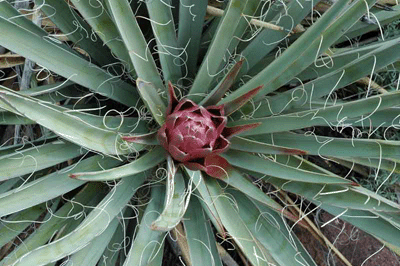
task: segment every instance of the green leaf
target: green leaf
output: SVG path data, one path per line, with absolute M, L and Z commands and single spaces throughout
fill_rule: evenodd
M 192 190 L 191 185 L 193 184 L 189 183 L 187 190 L 186 188 L 184 179 L 180 169 L 175 169 L 175 167 L 171 157 L 167 157 L 169 158 L 167 172 L 168 170 L 167 179 L 165 201 L 163 210 L 159 217 L 151 224 L 151 229 L 161 231 L 168 231 L 173 229 L 182 219 L 185 213 L 188 206 Z
M 367 115 L 367 119 L 363 120 L 361 120 L 358 118 L 353 118 L 348 120 L 348 124 L 353 124 L 351 125 L 364 128 L 368 128 L 375 127 L 373 128 L 384 127 L 390 127 L 396 124 L 396 119 L 398 119 L 399 111 L 398 113 L 398 108 L 394 107 L 391 108 L 386 109 L 382 110 L 379 110 L 369 115 Z
M 325 75 L 335 71 L 369 53 L 374 50 L 386 45 L 386 43 L 390 43 L 394 40 L 384 40 L 386 41 L 375 42 L 361 46 L 340 48 L 331 48 L 333 54 L 322 56 L 316 60 L 314 64 L 310 65 L 304 70 L 296 76 L 301 80 L 309 80 L 317 78 Z M 375 69 L 378 70 L 378 68 Z
M 336 43 L 347 41 L 355 37 L 364 35 L 366 33 L 371 31 L 378 30 L 382 33 L 382 26 L 390 23 L 390 22 L 398 20 L 400 17 L 400 5 L 394 5 L 389 7 L 394 11 L 387 12 L 389 11 L 383 9 L 373 8 L 369 11 L 371 15 L 370 16 L 377 20 L 379 23 L 372 24 L 363 22 L 364 21 L 358 21 L 339 39 Z M 379 36 L 382 38 L 383 40 L 383 36 Z
M 81 154 L 80 147 L 74 144 L 60 140 L 26 149 L 16 151 L 0 157 L 0 180 L 4 180 L 28 174 L 32 174 L 37 171 L 53 166 L 78 156 Z
M 244 151 L 249 152 L 269 154 L 306 154 L 307 152 L 300 149 L 289 148 L 283 147 L 275 144 L 269 144 L 240 137 L 235 136 L 237 137 L 233 137 L 230 141 L 231 143 L 230 148 L 236 150 Z M 262 135 L 259 137 L 264 141 L 267 139 Z
M 319 184 L 307 182 L 302 182 L 292 181 L 290 182 L 267 175 L 262 175 L 255 173 L 251 174 L 257 177 L 273 184 L 281 189 L 303 196 L 308 199 L 319 203 L 324 204 L 351 209 L 366 210 L 373 210 L 381 212 L 391 212 L 396 213 L 400 211 L 399 205 L 388 200 L 379 195 L 364 188 L 356 186 L 348 186 L 329 184 Z M 298 159 L 291 157 L 292 164 L 296 164 L 301 169 L 306 169 L 310 170 L 316 167 L 311 163 L 304 160 Z M 327 172 L 329 171 L 325 170 L 323 171 Z
M 267 28 L 261 30 L 256 37 L 253 38 L 242 52 L 240 56 L 246 59 L 246 63 L 239 76 L 241 76 L 247 72 L 246 70 L 253 68 L 261 59 L 267 55 L 286 38 L 294 27 L 299 24 L 304 17 L 309 14 L 312 9 L 319 1 L 314 1 L 301 0 L 297 1 L 291 1 L 285 8 L 281 8 L 280 12 L 268 22 L 272 21 L 276 21 L 276 25 L 284 28 L 285 32 Z M 275 10 L 279 10 L 277 6 L 268 8 Z M 274 11 L 268 9 L 267 16 Z
M 238 22 L 239 22 L 236 28 L 230 43 L 227 49 L 225 56 L 230 56 L 236 53 L 239 48 L 238 45 L 248 38 L 247 34 L 254 29 L 254 25 L 249 24 L 249 18 L 257 17 L 262 14 L 256 11 L 261 11 L 264 4 L 257 0 L 247 0 L 245 7 L 242 12 L 241 17 Z M 224 11 L 225 13 L 226 7 Z
M 270 255 L 277 263 L 276 265 L 280 265 L 284 266 L 289 265 L 306 265 L 307 263 L 303 256 L 307 257 L 309 254 L 301 254 L 300 249 L 297 248 L 292 237 L 287 239 L 287 235 L 280 231 L 284 231 L 287 227 L 280 228 L 280 227 L 276 220 L 261 213 L 245 195 L 234 190 L 229 190 L 227 191 L 235 200 L 238 214 L 251 232 L 266 249 Z
M 268 134 L 251 137 L 263 143 L 271 145 L 285 146 L 286 147 L 303 150 L 308 154 L 323 156 L 331 156 L 343 158 L 355 157 L 368 158 L 373 158 L 377 159 L 382 158 L 400 158 L 400 141 L 390 141 L 375 139 L 345 138 L 340 138 L 328 137 L 305 133 L 306 134 L 299 134 L 287 132 L 283 132 L 276 134 Z M 259 149 L 257 149 L 253 152 L 261 152 L 262 143 Z
M 396 61 L 400 58 L 400 46 L 399 42 L 400 38 L 383 43 L 381 46 L 341 67 L 334 71 L 330 69 L 329 73 L 311 81 L 273 97 L 266 99 L 268 103 L 263 105 L 256 111 L 255 116 L 265 116 L 265 112 L 277 113 L 300 106 L 310 106 L 310 101 L 325 96 L 329 96 L 333 93 L 335 89 L 341 88 L 358 80 L 365 76 L 372 74 L 376 70 L 380 69 Z
M 81 97 L 81 94 L 72 85 L 75 83 L 68 81 L 64 82 L 59 82 L 47 85 L 44 85 L 31 88 L 29 90 L 25 90 L 19 91 L 20 94 L 33 97 L 38 100 L 55 104 L 59 102 L 67 99 L 67 97 Z M 35 122 L 29 119 L 15 114 L 11 112 L 0 109 L 0 124 L 13 125 L 30 124 L 34 124 Z
M 49 142 L 55 141 L 59 138 L 53 134 L 49 134 L 28 142 L 23 142 L 16 144 L 10 145 L 6 145 L 11 143 L 10 140 L 7 140 L 0 149 L 0 157 L 13 153 L 17 150 L 22 150 L 31 147 L 39 146 Z
M 227 72 L 225 76 L 213 90 L 198 104 L 202 106 L 216 105 L 221 99 L 233 84 L 239 71 L 241 68 L 244 61 L 242 60 L 238 62 Z
M 155 0 L 151 1 L 146 1 L 146 4 L 152 28 L 157 44 L 157 48 L 163 73 L 164 80 L 175 83 L 182 77 L 181 68 L 182 60 L 181 55 L 185 49 L 181 47 L 178 47 L 178 43 L 175 30 L 174 20 L 172 14 L 171 8 L 176 8 L 171 6 L 171 0 Z
M 12 188 L 18 185 L 22 184 L 23 181 L 19 179 L 15 178 L 13 179 L 12 179 L 1 182 L 0 187 L 0 193 L 3 193 L 8 191 Z
M 216 241 L 209 221 L 199 201 L 196 197 L 192 197 L 187 211 L 185 215 L 185 219 L 183 221 L 184 226 L 188 245 L 189 248 L 191 264 L 194 265 L 207 265 L 222 266 L 221 259 L 219 255 L 217 250 Z
M 184 48 L 187 54 L 187 60 L 186 64 L 188 75 L 193 78 L 196 74 L 198 58 L 199 51 L 204 19 L 206 12 L 208 1 L 204 0 L 181 0 L 179 7 L 179 14 L 178 35 L 178 43 L 179 47 Z
M 40 225 L 40 230 L 36 230 L 27 237 L 21 245 L 20 245 L 9 254 L 6 258 L 1 261 L 0 265 L 11 265 L 26 253 L 35 249 L 45 244 L 56 235 L 58 235 L 66 229 L 70 223 L 81 222 L 85 214 L 85 210 L 84 206 L 88 206 L 94 201 L 96 205 L 104 195 L 104 193 L 98 193 L 103 188 L 97 183 L 92 183 L 83 187 L 75 196 L 73 200 L 68 201 L 60 207 L 57 211 L 53 210 L 44 218 L 45 222 Z
M 343 157 L 339 159 L 341 159 L 366 166 L 384 170 L 391 172 L 393 171 L 395 173 L 400 173 L 400 162 L 398 159 L 397 161 L 393 160 L 378 158 L 379 159 L 371 158 L 362 158 L 358 157 L 344 158 Z
M 137 86 L 140 94 L 144 102 L 149 109 L 149 110 L 152 114 L 154 119 L 158 122 L 159 125 L 163 125 L 165 121 L 166 107 L 163 101 L 159 95 L 156 89 L 152 83 L 146 82 L 139 78 L 136 81 Z
M 275 228 L 275 231 L 280 231 L 280 234 L 278 234 L 278 238 L 284 237 L 293 248 L 296 249 L 298 255 L 302 257 L 306 261 L 305 265 L 312 265 L 316 266 L 316 263 L 294 233 L 293 234 L 292 228 L 282 216 L 274 211 L 271 210 L 266 206 L 256 201 L 252 200 L 254 204 L 260 212 L 260 216 L 259 216 L 266 228 L 273 227 Z M 266 239 L 266 241 L 275 241 L 272 239 Z M 275 232 L 272 233 L 275 234 Z
M 197 189 L 193 192 L 200 198 L 201 198 L 200 202 L 206 212 L 208 216 L 219 233 L 225 232 L 220 218 L 217 210 L 214 204 L 214 200 L 209 192 L 205 182 L 203 174 L 199 171 L 192 171 L 185 167 L 185 171 L 188 177 L 189 182 L 193 182 L 194 186 Z
M 315 23 L 280 56 L 270 64 L 266 68 L 237 90 L 221 101 L 220 104 L 230 101 L 258 86 L 265 85 L 255 100 L 258 100 L 268 93 L 273 91 L 282 86 L 308 66 L 322 53 L 326 51 L 343 33 L 351 27 L 353 23 L 359 19 L 369 8 L 376 0 L 359 1 L 339 0 Z
M 228 196 L 221 188 L 215 179 L 209 178 L 205 179 L 207 188 L 213 199 L 214 204 L 220 216 L 222 223 L 230 235 L 240 248 L 243 253 L 253 265 L 269 265 L 269 263 L 277 263 L 271 257 L 269 253 L 257 239 L 248 226 L 245 219 L 239 214 L 239 210 L 234 206 L 233 199 Z
M 271 198 L 258 187 L 254 184 L 247 178 L 240 174 L 240 172 L 234 169 L 231 169 L 228 174 L 227 178 L 222 178 L 222 182 L 223 181 L 236 189 L 240 191 L 247 196 L 262 203 L 277 212 L 281 214 L 295 222 L 297 221 L 297 217 L 296 217 Z M 303 223 L 301 221 L 297 223 Z
M 259 86 L 248 92 L 231 101 L 227 102 L 226 102 L 223 104 L 224 110 L 225 115 L 227 116 L 235 112 L 247 102 L 255 96 L 262 88 L 262 86 Z
M 158 214 L 162 209 L 164 194 L 162 187 L 157 185 L 153 185 L 152 190 L 151 199 L 146 208 L 140 223 L 138 231 L 136 236 L 131 246 L 128 256 L 123 265 L 126 266 L 132 265 L 143 266 L 148 265 L 152 260 L 156 259 L 157 255 L 162 247 L 163 238 L 166 232 L 156 231 L 151 229 L 150 224 L 157 218 Z
M 148 266 L 162 266 L 163 260 L 164 262 L 164 257 L 165 241 L 162 241 L 161 246 L 158 251 L 155 255 L 147 265 Z
M 221 71 L 221 64 L 227 49 L 230 43 L 241 18 L 243 10 L 244 10 L 248 1 L 238 0 L 231 0 L 224 12 L 224 15 L 218 27 L 217 32 L 213 35 L 214 37 L 201 66 L 196 76 L 193 84 L 188 95 L 195 96 L 201 94 L 206 93 L 215 75 Z M 198 99 L 204 98 L 202 97 Z
M 21 28 L 33 33 L 38 36 L 39 36 L 44 39 L 48 35 L 46 31 L 34 23 L 24 15 L 23 15 L 16 10 L 11 4 L 6 1 L 1 1 L 0 4 L 0 16 L 4 19 L 8 20 L 11 23 L 17 25 Z M 80 54 L 73 50 L 69 47 L 68 46 L 57 41 L 57 45 L 70 52 L 76 55 L 81 56 Z
M 257 156 L 246 153 L 230 150 L 220 155 L 223 157 L 232 165 L 250 171 L 273 176 L 286 180 L 298 181 L 314 183 L 325 184 L 350 184 L 353 182 L 337 176 L 306 171 L 285 165 L 269 159 L 264 159 Z
M 354 101 L 348 103 L 340 104 L 324 108 L 315 109 L 271 117 L 247 120 L 242 120 L 234 122 L 228 123 L 228 126 L 233 126 L 251 123 L 262 123 L 253 130 L 242 133 L 242 136 L 257 135 L 276 132 L 280 132 L 314 126 L 320 125 L 331 126 L 348 126 L 347 122 L 349 118 L 355 118 L 361 116 L 356 122 L 366 121 L 375 112 L 398 105 L 400 98 L 400 91 L 396 91 L 383 95 L 379 95 Z
M 3 246 L 14 239 L 16 237 L 26 228 L 34 222 L 46 209 L 46 204 L 40 204 L 14 214 L 10 216 L 6 219 L 0 221 L 2 226 L 0 229 L 0 246 Z
M 144 175 L 137 175 L 125 178 L 120 181 L 99 204 L 85 219 L 75 230 L 57 241 L 48 244 L 32 251 L 28 253 L 17 261 L 14 265 L 42 265 L 64 257 L 78 251 L 83 248 L 105 230 L 113 219 L 119 213 L 132 197 L 138 187 L 143 183 L 145 178 Z
M 61 45 L 56 41 L 49 37 L 45 38 L 11 21 L 3 14 L 2 10 L 0 10 L 0 30 L 2 33 L 0 36 L 0 45 L 6 47 L 12 51 L 21 55 L 79 84 L 88 88 L 93 91 L 101 94 L 129 106 L 135 105 L 138 98 L 138 94 L 134 87 L 120 80 L 82 58 L 73 52 Z M 29 38 L 29 42 L 25 41 Z M 19 45 L 22 43 L 26 45 Z
M 96 237 L 85 247 L 72 255 L 68 260 L 66 266 L 83 265 L 87 265 L 87 266 L 91 265 L 95 266 L 101 257 L 104 251 L 111 239 L 119 224 L 119 220 L 116 216 L 110 223 L 106 229 L 100 235 Z
M 394 227 L 399 228 L 400 226 L 400 218 L 399 213 L 400 215 L 400 209 L 399 210 L 397 213 L 389 213 L 373 211 L 373 210 L 370 212 L 376 215 L 377 215 L 393 225 Z M 400 205 L 399 207 L 400 208 Z
M 73 82 L 66 80 L 68 81 L 52 83 L 52 84 L 38 86 L 29 88 L 29 90 L 25 90 L 19 91 L 19 93 L 25 95 L 29 96 L 38 97 L 42 96 L 45 94 L 49 94 L 53 92 L 60 91 L 66 92 L 69 91 L 74 92 L 71 90 L 63 90 L 67 88 L 72 88 L 74 84 Z
M 73 5 L 79 12 L 91 27 L 90 31 L 96 32 L 98 36 L 102 39 L 103 43 L 109 47 L 113 54 L 117 56 L 126 67 L 128 72 L 134 75 L 134 68 L 129 58 L 129 54 L 128 50 L 123 41 L 121 41 L 121 37 L 116 26 L 115 25 L 113 20 L 109 13 L 105 11 L 103 1 L 96 4 L 94 4 L 90 1 L 86 0 L 72 0 Z M 109 63 L 113 63 L 114 60 L 109 62 Z
M 161 147 L 158 146 L 144 155 L 130 163 L 111 169 L 92 172 L 76 172 L 70 175 L 71 178 L 88 181 L 106 181 L 113 180 L 121 178 L 135 174 L 143 172 L 150 169 L 165 160 L 165 150 Z
M 123 143 L 118 132 L 108 129 L 98 128 L 96 124 L 93 125 L 81 119 L 68 109 L 66 108 L 39 101 L 30 97 L 21 95 L 0 85 L 0 107 L 26 117 L 51 130 L 66 139 L 81 146 L 107 154 L 125 154 L 140 149 L 142 145 L 134 144 L 131 148 L 123 147 Z M 103 123 L 103 118 L 100 118 L 102 125 Z
M 368 129 L 372 131 L 371 127 L 372 128 L 377 128 L 381 127 L 385 128 L 393 126 L 396 122 L 399 113 L 397 107 L 393 107 L 382 110 L 379 110 L 370 114 L 361 117 L 366 119 L 361 119 L 359 117 L 347 118 L 342 126 L 351 125 L 357 127 L 361 127 L 364 129 Z M 312 109 L 317 109 L 326 108 L 326 106 L 335 106 L 332 103 L 318 100 L 311 102 Z M 301 107 L 297 107 L 289 111 L 293 113 L 310 110 L 310 107 L 303 106 Z M 321 126 L 328 126 L 327 123 L 320 122 Z M 338 100 L 337 103 L 343 104 L 345 102 Z
M 35 124 L 35 122 L 29 119 L 15 114 L 11 112 L 0 110 L 0 125 L 24 125 Z
M 125 228 L 123 228 L 120 223 L 114 234 L 111 240 L 107 243 L 108 245 L 103 254 L 101 259 L 98 264 L 99 266 L 120 265 L 116 263 L 118 259 L 124 260 L 122 259 L 124 258 L 119 258 L 119 253 L 124 250 L 121 247 L 121 243 L 125 243 L 123 242 L 126 241 L 125 235 Z
M 340 206 L 344 206 L 356 209 L 364 209 L 381 211 L 386 212 L 397 212 L 400 206 L 374 192 L 368 190 L 355 184 L 348 189 L 351 191 L 347 192 L 348 187 L 331 185 L 317 186 L 309 190 L 308 197 L 316 197 L 324 203 L 325 196 Z M 297 156 L 277 156 L 276 160 L 291 166 L 299 168 L 304 170 L 329 174 L 334 175 L 333 173 L 306 160 Z M 333 191 L 339 191 L 336 193 L 349 193 L 350 197 L 355 197 L 356 199 L 349 202 L 346 196 L 341 195 L 337 197 L 331 193 Z M 272 177 L 269 177 L 270 182 L 274 182 L 279 186 L 283 185 L 286 186 L 282 181 Z M 303 189 L 307 190 L 306 186 L 298 185 L 298 189 Z M 324 193 L 325 188 L 328 193 Z
M 133 64 L 138 76 L 144 80 L 153 84 L 157 90 L 166 90 L 161 79 L 147 43 L 137 22 L 134 14 L 127 0 L 107 0 L 112 12 L 113 17 L 123 40 L 129 52 L 130 59 Z
M 157 138 L 157 131 L 156 131 L 145 134 L 136 134 L 132 136 L 123 136 L 122 139 L 128 142 L 132 142 L 141 144 L 152 145 L 160 145 L 160 144 Z
M 67 172 L 74 171 L 87 171 L 113 167 L 120 162 L 105 156 L 102 160 L 100 156 L 94 156 L 81 161 L 72 166 L 45 176 L 18 187 L 7 192 L 0 194 L 0 217 L 26 209 L 30 207 L 52 199 L 56 197 L 64 194 L 84 184 L 84 181 L 70 179 Z M 31 196 L 35 194 L 35 198 Z
M 89 25 L 76 13 L 74 9 L 69 6 L 66 1 L 50 0 L 35 0 L 35 4 L 39 7 L 68 38 L 71 41 L 90 55 L 91 59 L 103 66 L 113 63 L 116 61 L 112 56 L 107 46 L 104 46 L 100 38 L 89 33 L 92 31 Z M 104 39 L 104 35 L 100 34 Z M 104 42 L 108 45 L 107 41 Z

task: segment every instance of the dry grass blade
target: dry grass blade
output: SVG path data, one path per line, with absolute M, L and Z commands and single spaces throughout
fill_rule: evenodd
M 14 66 L 23 65 L 25 61 L 25 58 L 21 56 L 20 55 L 7 53 L 7 54 L 0 55 L 0 69 L 14 67 Z

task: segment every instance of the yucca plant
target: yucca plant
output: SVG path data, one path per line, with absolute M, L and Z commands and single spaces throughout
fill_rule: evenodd
M 224 248 L 236 251 L 247 265 L 317 265 L 291 230 L 297 225 L 314 232 L 308 216 L 310 209 L 291 213 L 296 196 L 302 209 L 306 202 L 354 225 L 375 237 L 395 252 L 400 253 L 400 206 L 357 184 L 357 177 L 350 170 L 362 166 L 399 174 L 400 142 L 375 138 L 374 131 L 384 128 L 388 132 L 398 129 L 400 92 L 374 89 L 373 75 L 388 68 L 396 69 L 400 53 L 400 39 L 357 39 L 369 32 L 379 35 L 380 27 L 400 17 L 400 9 L 395 5 L 389 11 L 376 8 L 374 0 L 338 0 L 332 5 L 314 6 L 318 1 L 282 1 L 230 0 L 210 6 L 203 0 L 165 0 L 139 1 L 117 0 L 60 0 L 0 1 L 0 45 L 16 54 L 3 54 L 2 58 L 12 68 L 3 68 L 0 89 L 0 122 L 3 130 L 15 125 L 15 135 L 2 145 L 0 152 L 0 202 L 2 259 L 0 265 L 158 265 L 162 265 L 165 245 L 170 236 L 178 243 L 186 265 L 222 265 Z M 21 64 L 21 57 L 26 58 L 22 76 L 30 68 L 36 71 L 24 88 L 16 80 L 15 65 Z M 350 174 L 341 176 L 332 172 L 328 165 L 340 165 Z M 359 96 L 348 85 L 364 80 Z M 16 10 L 16 4 L 26 3 L 25 8 Z

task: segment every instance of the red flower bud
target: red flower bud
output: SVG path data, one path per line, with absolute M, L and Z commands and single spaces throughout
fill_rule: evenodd
M 249 124 L 233 127 L 226 127 L 227 122 L 227 118 L 224 113 L 226 108 L 230 110 L 233 106 L 240 107 L 236 102 L 232 105 L 224 105 L 203 107 L 198 105 L 189 99 L 185 99 L 178 101 L 175 95 L 173 87 L 169 82 L 169 104 L 166 113 L 166 119 L 164 125 L 157 131 L 157 138 L 159 142 L 169 153 L 173 159 L 181 163 L 190 169 L 203 171 L 213 177 L 221 178 L 229 173 L 230 164 L 218 154 L 226 151 L 230 144 L 228 139 L 234 135 L 258 126 L 258 123 Z M 259 90 L 259 87 L 252 94 Z M 246 99 L 251 98 L 246 95 Z
M 222 134 L 227 122 L 227 118 L 223 114 L 223 107 L 216 107 L 214 106 L 205 108 L 196 104 L 190 100 L 184 99 L 176 105 L 172 113 L 167 116 L 165 124 L 158 130 L 158 138 L 161 144 L 170 154 L 175 160 L 183 163 L 192 161 L 203 158 L 209 155 L 214 154 L 221 153 L 227 150 L 229 142 Z

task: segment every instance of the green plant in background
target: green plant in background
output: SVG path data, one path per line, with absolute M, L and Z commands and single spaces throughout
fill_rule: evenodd
M 137 1 L 118 0 L 74 1 L 37 0 L 19 11 L 12 6 L 20 3 L 2 0 L 0 4 L 0 45 L 26 59 L 24 73 L 28 62 L 36 62 L 38 71 L 20 91 L 13 89 L 14 71 L 4 69 L 0 89 L 0 124 L 16 126 L 16 141 L 10 146 L 8 142 L 0 148 L 0 202 L 2 259 L 0 265 L 56 265 L 60 260 L 66 265 L 161 265 L 168 231 L 176 237 L 187 265 L 222 265 L 218 241 L 227 241 L 253 265 L 316 265 L 292 231 L 291 222 L 309 229 L 304 216 L 293 215 L 276 197 L 278 190 L 295 194 L 372 235 L 394 251 L 400 254 L 399 205 L 357 184 L 347 176 L 340 176 L 314 163 L 317 158 L 351 167 L 364 166 L 399 174 L 400 145 L 398 141 L 373 138 L 376 129 L 392 130 L 398 128 L 400 92 L 396 89 L 382 94 L 375 93 L 369 78 L 362 97 L 336 97 L 346 92 L 345 87 L 388 66 L 394 66 L 400 55 L 399 38 L 367 42 L 360 46 L 348 41 L 380 27 L 359 20 L 362 16 L 373 17 L 383 25 L 400 18 L 399 6 L 392 7 L 393 11 L 377 9 L 373 0 L 339 0 L 325 11 L 312 11 L 317 1 L 288 1 L 230 0 L 213 7 L 207 1 L 191 0 L 171 1 L 167 0 Z M 175 85 L 179 100 L 188 98 L 201 106 L 220 105 L 228 115 L 227 128 L 248 128 L 229 140 L 229 146 L 218 154 L 217 168 L 223 170 L 214 178 L 209 176 L 213 171 L 193 171 L 171 158 L 159 143 L 155 133 L 165 123 L 168 100 L 174 102 L 172 86 L 168 97 L 168 81 Z M 40 225 L 16 246 L 11 241 L 35 221 Z M 201 156 L 190 160 L 202 164 L 209 157 Z M 18 138 L 21 126 L 30 138 Z M 49 18 L 41 19 L 41 11 Z

